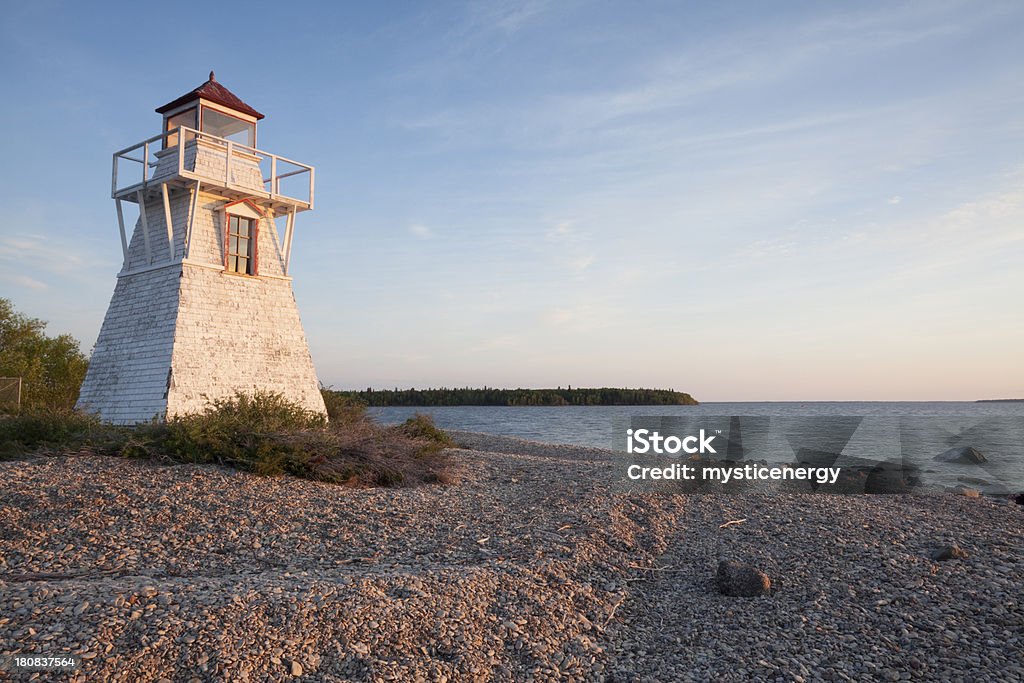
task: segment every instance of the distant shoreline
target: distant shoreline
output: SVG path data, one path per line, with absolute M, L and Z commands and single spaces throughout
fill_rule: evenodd
M 1005 403 L 1024 402 L 1024 398 L 1007 398 L 1005 399 L 983 399 L 975 401 L 978 403 Z
M 521 406 L 632 406 L 693 405 L 700 404 L 688 393 L 662 389 L 596 388 L 517 389 L 475 388 L 459 388 L 375 390 L 371 388 L 363 391 L 330 391 L 346 400 L 372 407 L 427 407 L 482 406 L 516 407 Z

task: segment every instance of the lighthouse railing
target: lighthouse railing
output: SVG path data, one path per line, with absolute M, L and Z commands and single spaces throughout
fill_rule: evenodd
M 253 162 L 258 166 L 263 191 L 259 196 L 272 201 L 305 204 L 313 208 L 315 170 L 312 166 L 222 137 L 183 126 L 169 130 L 113 153 L 111 197 L 125 199 L 151 186 L 155 187 L 177 177 L 194 179 L 242 192 L 257 192 L 256 188 L 249 185 L 239 184 L 233 171 L 244 165 L 253 170 Z M 190 146 L 197 147 L 201 143 L 224 149 L 224 173 L 215 177 L 203 172 L 187 162 L 186 153 Z M 176 169 L 169 168 L 163 158 L 174 152 Z

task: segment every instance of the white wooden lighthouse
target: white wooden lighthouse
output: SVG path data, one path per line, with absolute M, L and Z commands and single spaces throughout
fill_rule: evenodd
M 313 208 L 314 167 L 257 149 L 257 122 L 265 117 L 217 82 L 212 71 L 205 84 L 155 110 L 163 116 L 162 133 L 114 154 L 112 181 L 124 260 L 79 397 L 78 407 L 113 423 L 135 423 L 202 410 L 211 400 L 259 390 L 276 392 L 312 411 L 326 412 L 291 286 L 289 264 L 296 214 Z M 138 204 L 139 217 L 129 240 L 125 227 L 127 203 Z M 283 235 L 279 234 L 277 218 L 283 221 Z

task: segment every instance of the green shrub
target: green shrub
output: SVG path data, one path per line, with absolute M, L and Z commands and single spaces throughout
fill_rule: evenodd
M 77 412 L 47 408 L 24 408 L 16 413 L 0 416 L 0 459 L 14 458 L 29 452 L 45 449 L 73 451 L 88 447 L 108 452 L 118 450 L 125 441 L 126 429 L 103 424 L 95 416 Z
M 417 413 L 411 418 L 396 426 L 394 430 L 410 438 L 424 440 L 427 444 L 426 448 L 434 452 L 447 448 L 454 447 L 455 443 L 448 434 L 436 427 L 432 418 L 428 415 Z
M 426 483 L 453 483 L 459 479 L 452 460 L 441 451 L 452 442 L 424 416 L 418 416 L 397 427 L 380 427 L 361 412 L 357 420 L 353 412 L 348 421 L 325 421 L 322 415 L 305 410 L 278 394 L 259 392 L 215 401 L 202 412 L 132 427 L 103 426 L 96 418 L 75 413 L 38 411 L 0 420 L 0 452 L 10 451 L 10 457 L 42 447 L 73 451 L 84 447 L 125 457 L 155 459 L 170 462 L 221 464 L 264 476 L 287 475 L 352 486 L 396 486 Z
M 366 419 L 367 405 L 365 401 L 334 391 L 330 388 L 321 386 L 321 394 L 323 398 L 329 420 L 333 423 L 347 425 L 359 422 Z
M 265 474 L 276 474 L 284 470 L 273 464 L 281 461 L 292 448 L 280 436 L 307 429 L 323 429 L 325 422 L 323 416 L 305 409 L 275 393 L 257 392 L 251 395 L 239 393 L 230 398 L 215 400 L 202 412 L 173 417 L 165 423 L 156 423 L 137 428 L 138 441 L 133 445 L 133 455 L 157 455 L 183 462 L 225 464 Z

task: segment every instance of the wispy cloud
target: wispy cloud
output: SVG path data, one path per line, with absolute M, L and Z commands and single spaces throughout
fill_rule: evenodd
M 46 283 L 25 275 L 15 274 L 5 274 L 0 277 L 3 281 L 15 286 L 28 288 L 35 290 L 45 290 L 49 288 Z
M 82 266 L 83 258 L 72 249 L 55 249 L 53 242 L 33 234 L 17 234 L 13 236 L 0 238 L 0 261 L 4 261 L 14 266 L 31 268 L 54 274 L 64 274 L 76 271 Z
M 594 254 L 587 254 L 575 257 L 568 260 L 569 266 L 577 272 L 585 270 L 593 264 L 596 258 Z
M 477 2 L 471 5 L 471 26 L 478 31 L 491 31 L 495 30 L 508 34 L 518 31 L 552 7 L 552 0 L 489 0 L 482 2 Z
M 487 338 L 471 346 L 469 350 L 475 353 L 492 351 L 500 349 L 507 349 L 516 347 L 521 342 L 517 337 L 510 335 L 503 335 L 495 337 Z
M 428 227 L 420 223 L 413 223 L 408 228 L 409 232 L 415 237 L 422 240 L 430 239 L 434 237 L 434 232 Z

